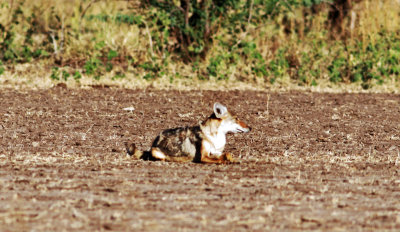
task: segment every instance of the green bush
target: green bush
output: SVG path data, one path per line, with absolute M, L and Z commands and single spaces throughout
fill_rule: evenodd
M 114 80 L 124 79 L 128 73 L 150 81 L 159 78 L 167 78 L 171 82 L 176 78 L 196 78 L 200 80 L 234 80 L 246 82 L 284 83 L 288 80 L 296 84 L 314 86 L 326 80 L 334 84 L 355 83 L 365 88 L 399 79 L 400 71 L 400 52 L 399 27 L 390 28 L 390 22 L 400 19 L 396 7 L 385 5 L 386 0 L 374 1 L 370 0 L 354 1 L 354 5 L 362 4 L 353 11 L 361 10 L 361 14 L 357 16 L 360 23 L 350 30 L 345 23 L 342 24 L 343 32 L 340 36 L 332 35 L 340 32 L 332 29 L 332 24 L 340 22 L 332 21 L 330 14 L 335 8 L 340 9 L 339 1 L 307 0 L 201 0 L 141 0 L 140 4 L 123 1 L 78 1 L 71 6 L 69 1 L 54 2 L 47 0 L 36 1 L 13 1 L 13 5 L 6 2 L 0 4 L 0 14 L 5 16 L 0 23 L 0 68 L 0 74 L 4 73 L 6 67 L 20 63 L 41 63 L 50 70 L 50 78 L 59 81 L 66 81 L 72 78 L 78 82 L 84 75 L 99 80 L 106 74 Z M 350 19 L 348 13 L 342 11 L 345 20 Z M 392 15 L 393 19 L 387 20 L 385 15 Z M 377 6 L 383 7 L 381 11 L 375 11 Z M 361 20 L 370 20 L 362 25 Z

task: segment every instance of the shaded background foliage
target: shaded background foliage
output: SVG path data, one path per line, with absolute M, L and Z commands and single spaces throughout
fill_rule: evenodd
M 176 78 L 210 79 L 270 83 L 293 81 L 301 85 L 317 85 L 321 80 L 336 83 L 359 82 L 365 88 L 388 81 L 397 81 L 400 70 L 399 22 L 399 2 L 395 0 L 334 0 L 330 1 L 318 0 L 177 0 L 170 1 L 160 0 L 123 1 L 99 0 L 52 1 L 44 0 L 31 2 L 10 0 L 0 3 L 0 74 L 13 69 L 13 64 L 39 62 L 51 68 L 51 79 L 63 81 L 73 78 L 78 81 L 87 76 L 99 80 L 107 73 L 112 73 L 112 80 L 124 78 L 128 73 L 148 80 L 159 78 L 166 78 L 172 81 Z

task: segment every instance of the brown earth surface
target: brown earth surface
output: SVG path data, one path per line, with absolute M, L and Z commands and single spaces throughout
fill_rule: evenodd
M 51 89 L 21 91 L 6 89 L 0 90 L 0 231 L 104 231 L 108 230 L 121 231 L 288 231 L 296 230 L 349 231 L 400 231 L 400 226 L 400 106 L 400 96 L 392 94 L 336 94 L 301 92 L 273 93 L 246 91 L 195 91 L 189 92 L 150 90 L 101 89 L 70 89 L 56 87 Z M 232 152 L 240 164 L 218 165 L 135 160 L 125 154 L 125 143 L 134 142 L 143 150 L 149 149 L 152 140 L 162 129 L 196 124 L 210 115 L 214 101 L 223 103 L 254 129 L 250 133 L 229 135 L 226 151 Z M 123 109 L 127 107 L 135 107 L 132 111 Z

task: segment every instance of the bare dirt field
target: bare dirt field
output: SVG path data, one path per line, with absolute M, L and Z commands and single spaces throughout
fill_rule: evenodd
M 7 231 L 198 231 L 279 231 L 311 230 L 332 231 L 400 231 L 400 96 L 392 94 L 336 94 L 301 92 L 273 93 L 246 91 L 195 91 L 187 92 L 152 90 L 98 89 L 71 89 L 56 87 L 51 89 L 21 91 L 2 89 L 0 95 L 0 231 Z M 218 165 L 191 163 L 175 163 L 135 160 L 125 154 L 125 143 L 134 142 L 141 149 L 148 150 L 153 139 L 162 129 L 196 124 L 211 114 L 214 101 L 223 103 L 254 129 L 250 133 L 229 135 L 226 151 L 232 152 L 240 164 Z M 134 107 L 132 111 L 123 110 L 127 107 Z

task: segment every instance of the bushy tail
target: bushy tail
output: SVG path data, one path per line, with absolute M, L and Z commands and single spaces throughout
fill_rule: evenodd
M 125 144 L 126 148 L 127 155 L 128 155 L 135 159 L 150 160 L 157 160 L 152 157 L 150 152 L 148 151 L 142 151 L 138 149 L 134 143 L 130 143 L 130 144 L 127 143 Z
M 129 144 L 126 144 L 126 149 L 127 155 L 128 155 L 136 159 L 142 159 L 143 157 L 143 152 L 136 148 L 136 145 L 133 143 Z

